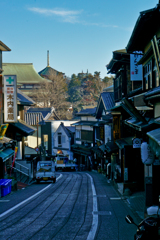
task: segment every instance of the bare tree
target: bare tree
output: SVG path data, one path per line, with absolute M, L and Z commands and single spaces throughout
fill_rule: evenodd
M 65 76 L 64 78 L 63 74 L 59 74 L 56 76 L 50 76 L 50 79 L 52 80 L 45 81 L 41 84 L 40 85 L 39 89 L 35 89 L 31 97 L 32 97 L 38 107 L 54 107 L 57 114 L 61 119 L 66 119 L 66 114 L 69 104 L 66 99 L 67 99 L 67 86 Z

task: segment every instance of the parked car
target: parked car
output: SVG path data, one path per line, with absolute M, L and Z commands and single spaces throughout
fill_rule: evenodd
M 38 183 L 43 180 L 43 181 L 47 181 L 49 180 L 53 181 L 54 184 L 56 182 L 55 167 L 55 162 L 53 161 L 39 161 L 37 164 L 36 180 L 37 182 Z

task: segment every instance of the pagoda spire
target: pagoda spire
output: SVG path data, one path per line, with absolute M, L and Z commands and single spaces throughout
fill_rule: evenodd
M 47 52 L 47 67 L 49 67 L 49 49 Z

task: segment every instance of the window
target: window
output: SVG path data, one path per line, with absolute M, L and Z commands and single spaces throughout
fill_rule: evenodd
M 93 141 L 93 131 L 88 131 L 82 130 L 81 133 L 81 139 L 84 140 L 89 141 Z
M 33 88 L 33 86 L 31 85 L 26 85 L 25 88 Z
M 61 133 L 58 133 L 58 146 L 62 144 L 62 142 Z
M 58 147 L 62 147 L 62 144 L 65 143 L 66 139 L 64 134 L 63 136 L 62 133 L 58 133 Z
M 159 85 L 159 80 L 157 68 L 155 58 L 154 60 L 153 63 L 154 61 L 153 66 L 153 80 L 155 84 L 155 87 L 158 87 Z
M 81 138 L 80 130 L 76 130 L 76 138 L 79 139 Z
M 152 79 L 151 75 L 152 71 L 151 72 L 152 66 L 152 61 L 150 60 L 144 67 L 144 73 L 145 87 L 146 90 L 152 88 Z

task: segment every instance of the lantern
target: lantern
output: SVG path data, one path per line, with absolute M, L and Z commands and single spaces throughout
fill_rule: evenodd
M 149 165 L 153 163 L 154 159 L 154 156 L 152 152 L 151 151 L 149 144 L 147 142 L 143 142 L 141 145 L 141 157 L 143 164 Z

